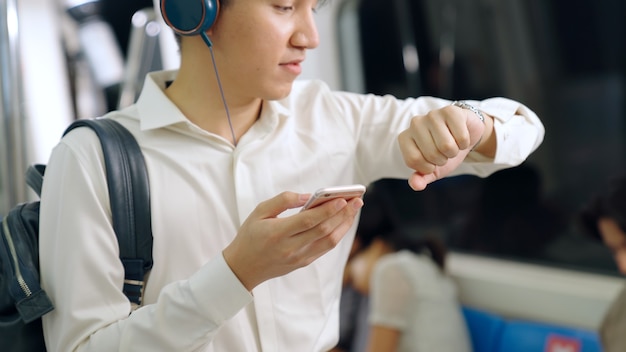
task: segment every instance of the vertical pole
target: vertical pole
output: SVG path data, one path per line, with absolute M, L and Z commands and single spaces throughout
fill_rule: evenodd
M 15 203 L 26 200 L 26 186 L 23 180 L 23 176 L 25 169 L 25 127 L 24 110 L 22 106 L 23 97 L 19 62 L 19 48 L 18 11 L 16 0 L 0 0 L 0 146 L 0 216 L 4 215 Z

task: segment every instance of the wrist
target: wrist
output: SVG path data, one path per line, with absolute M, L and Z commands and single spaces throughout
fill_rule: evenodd
M 222 253 L 224 260 L 233 273 L 245 288 L 250 292 L 257 285 L 250 275 L 249 268 L 244 264 L 239 263 L 236 258 L 237 258 L 234 248 L 233 250 L 232 245 L 227 247 L 222 251 Z
M 494 122 L 495 122 L 493 116 L 483 113 L 485 117 L 485 124 L 483 132 L 479 141 L 474 147 L 473 150 L 487 157 L 491 158 L 495 158 L 496 151 L 497 147 L 497 140 L 495 135 Z
M 451 105 L 473 112 L 480 120 L 483 124 L 485 128 L 484 128 L 480 138 L 473 146 L 471 149 L 473 151 L 480 145 L 483 140 L 484 136 L 487 131 L 487 124 L 485 114 L 480 110 L 476 107 L 464 101 L 453 101 Z

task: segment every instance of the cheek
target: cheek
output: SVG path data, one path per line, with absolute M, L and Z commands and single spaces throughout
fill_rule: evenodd
M 619 270 L 622 275 L 626 275 L 626 249 L 619 249 L 615 254 L 615 260 Z
M 350 276 L 350 280 L 353 287 L 357 291 L 362 294 L 368 294 L 369 290 L 369 279 L 370 269 L 367 261 L 361 257 L 357 257 L 351 261 L 348 267 L 348 271 Z

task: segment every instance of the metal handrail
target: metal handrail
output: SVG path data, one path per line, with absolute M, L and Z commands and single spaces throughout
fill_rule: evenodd
M 22 83 L 19 65 L 19 50 L 18 9 L 16 0 L 0 0 L 0 132 L 0 180 L 0 216 L 7 213 L 11 206 L 18 202 L 26 199 L 27 190 L 23 178 L 23 172 L 26 168 L 25 154 L 26 150 L 24 109 L 20 106 L 23 100 Z
M 366 93 L 365 76 L 361 51 L 361 36 L 359 28 L 359 22 L 358 9 L 362 0 L 346 0 L 340 2 L 337 16 L 337 33 L 339 45 L 339 55 L 342 77 L 342 89 L 353 92 L 362 93 Z
M 128 46 L 124 77 L 121 86 L 118 104 L 118 108 L 124 108 L 134 103 L 142 88 L 146 74 L 151 71 L 162 69 L 161 57 L 159 43 L 159 36 L 162 31 L 161 25 L 157 20 L 156 14 L 154 8 L 148 8 L 137 11 L 132 17 L 130 38 Z

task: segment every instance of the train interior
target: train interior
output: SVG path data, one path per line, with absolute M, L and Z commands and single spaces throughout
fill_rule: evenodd
M 308 54 L 301 79 L 320 78 L 335 89 L 407 97 L 430 95 L 455 100 L 506 96 L 524 103 L 537 112 L 546 128 L 546 138 L 538 150 L 522 165 L 486 178 L 459 176 L 435 182 L 422 192 L 412 192 L 404 180 L 381 180 L 395 199 L 398 218 L 405 223 L 433 222 L 445 229 L 445 241 L 450 250 L 448 269 L 460 287 L 460 297 L 476 351 L 600 351 L 596 331 L 611 302 L 624 285 L 610 252 L 600 243 L 585 237 L 577 226 L 576 215 L 583 203 L 614 175 L 625 170 L 626 138 L 626 37 L 625 1 L 489 0 L 338 0 L 328 2 L 316 13 L 321 46 Z M 15 204 L 34 197 L 23 181 L 23 172 L 30 163 L 44 163 L 65 127 L 74 119 L 97 116 L 134 103 L 147 71 L 176 68 L 179 56 L 171 33 L 155 10 L 156 0 L 2 0 L 0 11 L 0 109 L 0 218 Z M 504 227 L 493 233 L 475 222 L 484 217 L 504 218 L 519 216 L 521 226 Z

